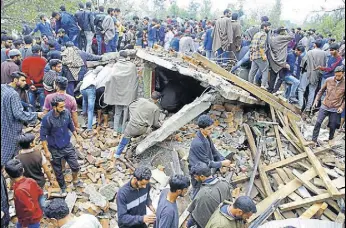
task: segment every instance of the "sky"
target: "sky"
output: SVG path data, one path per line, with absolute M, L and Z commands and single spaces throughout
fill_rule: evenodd
M 321 6 L 327 10 L 331 10 L 336 8 L 342 4 L 342 0 L 282 0 L 283 7 L 282 14 L 282 20 L 289 20 L 294 23 L 299 24 L 303 23 L 304 20 L 308 14 L 312 11 L 321 10 Z M 245 13 L 252 9 L 264 7 L 269 7 L 274 5 L 275 0 L 245 0 L 245 4 L 244 7 Z M 212 6 L 213 10 L 218 9 L 223 10 L 227 7 L 228 3 L 234 3 L 234 0 L 212 0 Z M 178 4 L 182 7 L 187 7 L 190 1 L 186 0 L 177 0 Z M 202 0 L 198 0 L 196 1 L 202 2 Z

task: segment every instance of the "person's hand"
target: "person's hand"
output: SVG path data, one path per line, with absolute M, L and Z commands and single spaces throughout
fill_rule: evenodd
M 153 224 L 156 220 L 156 216 L 154 215 L 146 215 L 145 217 L 144 215 L 143 221 L 144 223 L 149 224 Z
M 49 153 L 45 153 L 45 156 L 48 161 L 51 161 L 52 157 L 50 153 L 48 152 Z
M 223 167 L 230 167 L 231 165 L 231 161 L 229 160 L 225 160 L 221 162 Z
M 36 91 L 38 89 L 33 85 L 31 85 L 30 88 L 31 91 Z
M 287 63 L 285 67 L 287 68 L 286 69 L 290 70 L 290 65 L 288 64 Z
M 319 66 L 314 70 L 321 70 L 321 68 L 323 67 Z
M 82 140 L 80 136 L 75 137 L 76 139 L 76 143 L 80 145 L 82 144 Z
M 262 60 L 265 61 L 267 61 L 267 57 L 264 55 L 263 57 L 262 55 Z
M 59 185 L 57 181 L 56 180 L 52 180 L 54 181 L 51 181 L 51 184 L 53 188 L 59 188 Z
M 337 112 L 338 113 L 340 114 L 345 110 L 341 107 L 340 107 Z
M 319 102 L 315 101 L 312 107 L 314 109 L 316 109 L 318 105 L 318 103 Z
M 41 119 L 46 115 L 42 112 L 38 112 L 37 115 L 38 118 Z

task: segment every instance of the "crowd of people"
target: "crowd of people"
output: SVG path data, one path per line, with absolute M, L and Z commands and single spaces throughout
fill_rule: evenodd
M 15 39 L 4 32 L 1 37 L 1 199 L 1 227 L 7 227 L 10 221 L 7 188 L 3 172 L 12 179 L 16 212 L 18 219 L 17 227 L 37 228 L 44 215 L 57 227 L 102 227 L 93 215 L 73 216 L 64 200 L 58 199 L 47 201 L 44 192 L 47 179 L 52 186 L 61 188 L 61 196 L 66 196 L 65 167 L 67 162 L 72 173 L 72 189 L 81 188 L 86 186 L 79 178 L 80 166 L 78 162 L 78 154 L 71 142 L 72 134 L 78 144 L 82 143 L 80 134 L 94 135 L 93 118 L 96 109 L 98 127 L 109 128 L 109 111 L 114 110 L 114 136 L 121 139 L 116 151 L 111 151 L 114 164 L 131 140 L 161 126 L 160 112 L 178 110 L 180 106 L 172 106 L 170 100 L 175 89 L 168 86 L 162 92 L 154 91 L 150 99 L 137 98 L 138 80 L 136 65 L 132 61 L 136 53 L 133 47 L 152 48 L 157 45 L 169 51 L 187 54 L 198 52 L 221 65 L 226 64 L 231 59 L 237 60 L 231 71 L 236 73 L 241 69 L 247 69 L 249 73 L 246 80 L 275 95 L 279 95 L 282 84 L 286 86 L 284 93 L 287 99 L 309 113 L 320 106 L 317 122 L 313 134 L 313 142 L 317 144 L 320 129 L 325 118 L 329 116 L 330 140 L 333 140 L 337 128 L 344 125 L 345 109 L 345 71 L 344 67 L 345 41 L 338 43 L 332 34 L 325 38 L 313 29 L 308 30 L 280 28 L 272 29 L 269 18 L 263 15 L 260 25 L 245 29 L 241 25 L 238 14 L 225 9 L 223 16 L 216 20 L 184 20 L 174 17 L 162 20 L 134 17 L 132 21 L 121 20 L 121 9 L 99 7 L 94 11 L 90 2 L 79 5 L 79 9 L 73 16 L 63 5 L 58 12 L 53 12 L 50 21 L 44 14 L 39 17 L 40 21 L 32 31 L 27 31 L 23 39 Z M 149 195 L 151 172 L 146 166 L 137 168 L 131 180 L 120 189 L 117 195 L 118 223 L 120 228 L 133 227 L 147 227 L 146 224 L 155 224 L 156 228 L 178 227 L 179 219 L 176 198 L 185 196 L 192 184 L 191 197 L 193 201 L 188 210 L 191 214 L 187 227 L 208 228 L 239 227 L 257 211 L 254 202 L 248 197 L 240 197 L 231 204 L 230 185 L 225 179 L 214 177 L 215 171 L 223 167 L 232 169 L 233 165 L 218 152 L 210 138 L 214 122 L 208 115 L 201 115 L 198 120 L 199 130 L 191 145 L 189 156 L 190 177 L 179 175 L 172 176 L 169 182 L 170 189 L 162 191 L 157 210 L 153 206 Z M 120 58 L 114 65 L 101 67 L 88 71 L 87 61 L 101 61 L 103 53 L 119 52 Z M 40 138 L 44 154 L 37 148 L 35 135 L 30 133 L 22 134 L 24 125 L 35 127 L 40 122 Z M 85 118 L 87 131 L 83 132 L 78 121 L 78 102 L 82 104 L 82 114 Z M 146 206 L 151 210 L 152 215 L 147 215 Z M 39 30 L 41 37 L 33 37 Z M 49 163 L 55 174 L 50 172 Z

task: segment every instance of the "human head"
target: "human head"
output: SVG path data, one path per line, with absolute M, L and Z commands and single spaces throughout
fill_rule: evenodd
M 191 168 L 191 175 L 193 175 L 195 180 L 197 180 L 199 182 L 203 182 L 212 176 L 212 174 L 211 170 L 207 164 L 200 162 L 196 164 L 196 165 Z
M 231 11 L 229 9 L 225 9 L 227 10 L 224 10 L 224 16 L 227 17 L 231 17 Z
M 33 43 L 33 39 L 32 36 L 25 36 L 24 39 L 24 44 L 27 45 L 31 45 Z
M 15 179 L 19 178 L 23 176 L 24 170 L 23 166 L 20 160 L 16 159 L 11 159 L 13 160 L 8 161 L 5 166 L 5 170 L 11 179 Z
M 323 45 L 322 40 L 316 40 L 314 44 L 314 48 L 320 48 L 318 49 L 322 48 L 322 43 Z
M 23 73 L 18 71 L 17 72 L 13 72 L 11 75 L 12 82 L 10 83 L 13 83 L 18 88 L 24 88 L 26 85 L 27 84 L 26 81 L 27 76 Z
M 335 78 L 337 81 L 341 81 L 343 79 L 345 75 L 345 70 L 344 66 L 338 66 L 335 70 Z
M 152 18 L 151 24 L 153 25 L 157 25 L 158 23 L 158 21 L 155 17 L 153 20 Z
M 135 188 L 139 189 L 143 189 L 146 188 L 150 181 L 150 179 L 152 175 L 151 170 L 147 167 L 142 166 L 138 168 L 134 172 L 132 180 L 132 184 L 133 184 Z
M 84 9 L 84 4 L 82 3 L 78 3 L 78 7 L 81 9 Z
M 104 12 L 105 9 L 104 6 L 99 6 L 99 10 L 100 12 Z
M 269 17 L 267 16 L 262 16 L 261 19 L 261 23 L 265 22 L 269 22 Z
M 44 22 L 48 21 L 47 20 L 47 17 L 44 15 L 40 15 L 40 20 Z
M 146 26 L 149 22 L 149 18 L 148 17 L 144 17 L 143 22 Z
M 154 103 L 158 103 L 161 98 L 162 98 L 162 94 L 160 92 L 156 91 L 154 91 L 151 96 L 151 97 L 154 102 Z
M 34 147 L 35 143 L 34 144 L 35 136 L 33 133 L 26 133 L 21 135 L 20 135 L 18 139 L 18 143 L 21 148 L 24 149 L 29 149 L 33 147 Z
M 32 48 L 32 53 L 37 55 L 41 55 L 42 49 L 40 45 L 34 45 Z
M 15 40 L 13 43 L 15 49 L 20 49 L 23 45 L 23 41 L 21 40 Z
M 56 96 L 52 99 L 51 104 L 52 107 L 55 113 L 60 114 L 64 112 L 65 110 L 65 97 L 60 95 L 59 95 L 57 96 Z
M 35 44 L 41 45 L 42 41 L 41 43 L 41 37 L 35 37 Z
M 86 7 L 87 9 L 91 9 L 92 7 L 92 3 L 90 2 L 86 2 Z
M 56 20 L 60 20 L 61 16 L 60 13 L 56 12 L 53 12 L 52 14 L 52 18 L 55 18 Z
M 67 78 L 59 76 L 59 78 L 58 76 L 55 82 L 56 89 L 59 91 L 66 91 L 68 83 L 68 82 Z
M 170 192 L 175 194 L 180 197 L 184 197 L 187 193 L 191 182 L 190 182 L 189 178 L 184 176 L 185 175 L 175 175 L 171 177 L 169 181 L 170 188 Z
M 21 61 L 21 52 L 17 49 L 12 49 L 14 50 L 10 50 L 8 54 L 9 58 L 18 65 L 20 65 Z
M 61 7 L 60 5 L 60 10 L 63 12 L 67 11 L 66 10 L 66 8 L 63 4 Z
M 263 22 L 261 25 L 261 29 L 265 31 L 267 33 L 270 31 L 271 27 L 271 23 L 269 22 Z
M 61 37 L 65 36 L 66 32 L 65 33 L 65 29 L 61 28 L 58 30 L 58 34 L 56 34 L 60 37 Z
M 330 43 L 330 54 L 335 57 L 336 56 L 340 55 L 339 54 L 339 50 L 340 46 L 336 43 L 332 43 L 331 45 Z
M 49 39 L 47 35 L 44 34 L 41 36 L 43 41 L 45 42 L 43 43 L 48 43 Z
M 303 46 L 299 46 L 295 49 L 295 53 L 297 56 L 301 56 L 305 51 L 305 47 Z
M 139 21 L 139 17 L 138 16 L 134 16 L 133 19 L 133 21 L 138 22 Z
M 69 47 L 73 47 L 78 48 L 76 47 L 75 47 L 74 43 L 72 41 L 68 41 L 68 43 L 67 41 L 65 45 L 68 49 Z
M 13 40 L 14 40 L 12 36 L 9 36 L 5 35 L 4 38 L 4 42 L 5 48 L 9 49 L 10 48 L 11 48 L 13 44 Z
M 240 197 L 236 199 L 236 200 L 232 206 L 232 212 L 233 216 L 237 218 L 237 219 L 241 219 L 245 221 L 249 219 L 254 213 L 257 213 L 256 205 L 255 204 L 250 197 L 246 196 L 240 196 Z
M 115 16 L 119 16 L 121 12 L 122 11 L 118 8 L 115 8 L 114 10 L 114 14 Z
M 47 41 L 49 42 L 47 43 L 49 48 L 49 50 L 55 50 L 56 42 L 56 41 L 52 39 Z
M 334 38 L 330 38 L 328 42 L 330 44 L 332 44 L 336 42 L 336 39 Z
M 239 17 L 239 14 L 237 13 L 233 13 L 232 16 L 232 20 L 237 21 Z
M 211 116 L 205 115 L 201 115 L 198 119 L 197 123 L 200 129 L 202 134 L 206 136 L 210 136 L 212 132 L 213 128 L 214 121 L 209 117 Z
M 59 59 L 51 59 L 49 62 L 49 63 L 51 70 L 52 70 L 59 73 L 62 71 L 62 61 Z
M 112 16 L 114 15 L 114 9 L 112 8 L 108 8 L 107 11 L 108 14 Z
M 68 206 L 64 199 L 59 198 L 55 198 L 50 201 L 45 205 L 44 212 L 45 215 L 55 227 L 60 227 L 64 225 L 65 224 L 62 224 L 61 220 L 65 219 L 70 214 Z

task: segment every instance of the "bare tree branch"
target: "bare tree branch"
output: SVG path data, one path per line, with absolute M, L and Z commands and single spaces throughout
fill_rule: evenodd
M 17 0 L 13 0 L 5 3 L 4 4 L 2 9 L 5 9 L 10 6 L 16 3 L 17 2 L 19 1 Z

